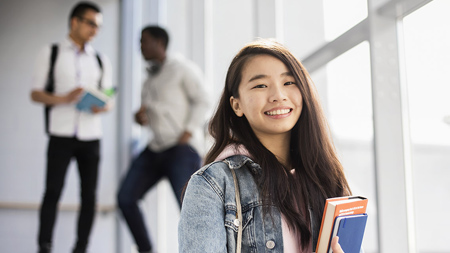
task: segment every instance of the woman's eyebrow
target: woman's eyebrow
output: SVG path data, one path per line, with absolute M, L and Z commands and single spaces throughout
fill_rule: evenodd
M 255 80 L 263 79 L 268 77 L 268 75 L 262 74 L 257 74 L 250 78 L 248 82 L 251 82 Z M 291 72 L 290 71 L 286 71 L 288 72 L 285 72 L 279 75 L 282 76 L 293 76 Z
M 293 76 L 293 74 L 289 71 L 283 73 L 279 76 Z
M 248 82 L 251 82 L 255 80 L 262 79 L 267 77 L 268 76 L 263 74 L 259 74 L 257 75 L 256 75 L 251 78 L 250 78 Z

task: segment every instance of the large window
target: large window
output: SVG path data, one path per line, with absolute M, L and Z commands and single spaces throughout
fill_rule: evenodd
M 450 203 L 446 200 L 450 198 L 450 189 L 448 181 L 450 177 L 450 77 L 448 73 L 450 66 L 450 32 L 449 28 L 450 20 L 450 0 L 435 0 L 404 18 L 403 24 L 405 51 L 405 66 L 408 107 L 410 126 L 410 136 L 412 159 L 414 199 L 416 222 L 416 240 L 418 252 L 450 252 L 450 246 L 448 240 L 450 236 L 450 220 L 443 217 L 444 213 L 449 213 Z
M 329 119 L 333 127 L 332 130 L 336 138 L 340 140 L 373 141 L 372 103 L 369 47 L 368 42 L 363 42 L 327 64 L 328 103 Z
M 377 224 L 376 197 L 374 167 L 372 99 L 371 84 L 369 42 L 363 42 L 331 61 L 323 68 L 313 73 L 312 77 L 318 87 L 319 92 L 324 103 L 334 141 L 347 178 L 354 195 L 362 195 L 369 198 L 369 218 L 363 245 L 365 252 L 377 252 Z
M 328 42 L 333 40 L 363 20 L 367 17 L 367 1 L 357 0 L 323 0 L 325 38 Z

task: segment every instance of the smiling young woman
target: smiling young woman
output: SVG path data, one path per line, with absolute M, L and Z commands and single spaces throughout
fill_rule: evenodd
M 272 56 L 268 55 L 258 55 L 251 58 L 243 69 L 241 82 L 239 86 L 238 93 L 239 97 L 230 96 L 230 102 L 231 106 L 238 117 L 245 117 L 248 121 L 253 131 L 263 145 L 283 161 L 289 160 L 284 156 L 289 154 L 288 150 L 291 131 L 301 115 L 302 107 L 302 97 L 294 78 L 283 62 Z M 275 147 L 280 148 L 284 147 L 285 150 L 273 150 Z M 284 164 L 288 167 L 291 165 Z
M 206 158 L 206 165 L 194 174 L 187 185 L 183 202 L 179 227 L 179 238 L 180 252 L 235 252 L 236 246 L 241 244 L 242 252 L 265 252 L 267 248 L 274 252 L 313 252 L 326 198 L 348 195 L 351 193 L 333 145 L 315 88 L 305 68 L 283 45 L 271 40 L 258 40 L 247 45 L 235 56 L 229 67 L 223 92 L 217 109 L 210 123 L 209 130 L 215 141 Z M 242 211 L 242 223 L 235 221 L 238 217 L 238 206 L 233 177 L 233 172 L 237 175 Z M 338 243 L 334 241 L 332 246 L 333 252 L 340 252 Z M 239 229 L 242 229 L 242 242 L 237 241 Z

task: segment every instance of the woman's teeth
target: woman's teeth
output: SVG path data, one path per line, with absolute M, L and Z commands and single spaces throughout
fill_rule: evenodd
M 277 110 L 265 112 L 266 115 L 274 116 L 277 115 L 286 114 L 290 112 L 290 109 L 280 109 L 278 110 Z

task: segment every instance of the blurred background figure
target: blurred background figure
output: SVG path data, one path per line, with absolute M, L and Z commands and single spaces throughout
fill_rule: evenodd
M 102 134 L 100 113 L 111 109 L 108 104 L 103 107 L 92 107 L 90 111 L 81 111 L 76 108 L 77 103 L 86 88 L 93 89 L 102 89 L 111 87 L 111 69 L 109 61 L 105 56 L 100 56 L 89 43 L 95 37 L 102 22 L 102 15 L 99 7 L 93 3 L 85 2 L 80 2 L 73 8 L 69 18 L 69 34 L 60 43 L 43 48 L 37 57 L 32 87 L 31 97 L 33 101 L 46 105 L 48 109 L 48 128 L 49 140 L 47 154 L 47 169 L 45 191 L 40 210 L 38 242 L 39 246 L 39 253 L 51 253 L 53 232 L 57 214 L 57 207 L 64 184 L 68 167 L 72 158 L 76 159 L 80 178 L 81 206 L 79 211 L 76 243 L 73 250 L 74 253 L 82 253 L 86 251 L 95 214 L 96 194 L 100 153 L 100 141 Z
M 146 227 L 144 219 L 137 203 L 161 178 L 168 177 L 179 204 L 183 187 L 193 173 L 200 168 L 201 162 L 200 154 L 203 143 L 205 116 L 209 108 L 208 96 L 204 86 L 201 69 L 190 61 L 178 55 L 174 56 L 166 54 L 169 41 L 169 36 L 165 29 L 157 26 L 148 26 L 143 29 L 141 35 L 141 52 L 145 60 L 149 61 L 148 76 L 142 87 L 141 96 L 141 106 L 135 115 L 135 120 L 139 125 L 147 126 L 153 135 L 145 149 L 133 161 L 129 170 L 123 180 L 118 193 L 118 204 L 137 245 L 139 252 L 152 252 L 153 248 Z

